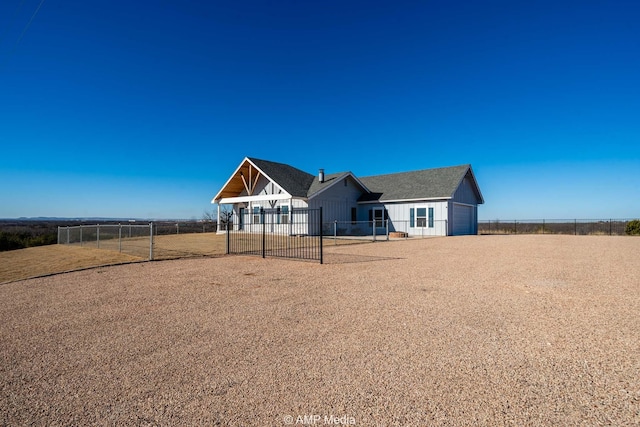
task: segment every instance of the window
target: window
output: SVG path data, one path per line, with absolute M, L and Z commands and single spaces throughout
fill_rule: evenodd
M 410 217 L 409 221 L 410 223 L 410 227 L 425 227 L 434 228 L 434 208 L 430 207 L 430 208 L 413 208 L 410 209 Z
M 375 209 L 374 212 L 375 224 L 376 228 L 381 228 L 385 226 L 384 221 L 384 210 L 382 209 Z
M 288 205 L 284 205 L 280 207 L 280 214 L 279 218 L 280 224 L 288 224 L 289 222 L 289 207 Z
M 382 208 L 369 209 L 369 222 L 375 222 L 375 228 L 385 228 L 385 222 L 388 218 L 388 215 L 386 209 Z
M 427 212 L 426 208 L 417 208 L 416 211 L 416 226 L 419 227 L 426 227 L 427 223 Z
M 255 224 L 260 224 L 260 207 L 253 207 L 253 219 L 252 223 Z
M 352 224 L 355 224 L 357 221 L 357 208 L 353 207 L 351 209 L 351 220 Z

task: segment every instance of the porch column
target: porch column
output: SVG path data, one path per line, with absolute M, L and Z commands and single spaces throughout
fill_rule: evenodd
M 222 233 L 221 229 L 220 214 L 221 212 L 220 205 L 218 202 L 217 207 L 217 233 Z

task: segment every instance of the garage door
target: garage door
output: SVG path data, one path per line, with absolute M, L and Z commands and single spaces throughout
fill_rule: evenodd
M 471 206 L 457 204 L 453 204 L 453 235 L 465 235 L 472 234 L 473 230 L 473 207 Z

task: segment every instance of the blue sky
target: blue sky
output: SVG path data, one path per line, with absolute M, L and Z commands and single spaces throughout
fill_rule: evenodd
M 245 156 L 287 163 L 314 174 L 321 166 L 328 173 L 349 170 L 361 176 L 471 163 L 487 203 L 479 208 L 479 219 L 586 218 L 640 217 L 640 1 L 356 1 L 131 1 L 3 0 L 0 11 L 0 218 L 27 216 L 91 216 L 157 218 L 199 218 L 214 207 L 209 202 Z

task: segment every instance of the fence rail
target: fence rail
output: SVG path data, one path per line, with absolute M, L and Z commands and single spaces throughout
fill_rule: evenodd
M 448 232 L 447 227 L 447 220 L 438 220 L 427 222 L 421 225 L 415 223 L 411 226 L 411 220 L 388 220 L 354 221 L 333 221 L 323 223 L 323 233 L 325 237 L 349 239 L 369 240 L 373 241 L 380 240 L 389 240 L 393 233 L 399 233 L 404 237 L 417 237 L 446 236 Z
M 238 216 L 237 221 L 233 226 L 227 228 L 226 236 L 227 240 L 226 247 L 227 254 L 242 254 L 257 255 L 264 258 L 268 256 L 318 261 L 323 264 L 322 227 L 322 208 L 317 209 L 293 209 L 285 214 L 280 209 L 261 209 L 255 212 L 247 212 Z
M 626 235 L 626 226 L 630 219 L 537 219 L 535 220 L 484 220 L 478 221 L 478 234 L 556 234 L 579 235 Z
M 158 244 L 158 239 L 167 239 L 162 236 L 213 232 L 217 231 L 215 223 L 193 222 L 152 222 L 145 224 L 134 223 L 114 224 L 98 224 L 71 226 L 58 226 L 57 244 L 74 245 L 117 251 L 150 260 L 163 259 L 200 255 L 199 251 L 194 251 L 171 238 L 162 241 L 162 244 Z

